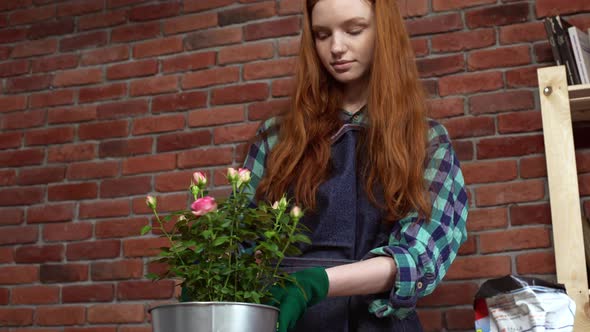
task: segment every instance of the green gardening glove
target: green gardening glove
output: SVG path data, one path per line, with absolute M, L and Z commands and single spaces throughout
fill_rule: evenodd
M 327 295 L 329 286 L 329 282 L 327 274 L 324 268 L 315 267 L 296 272 L 290 275 L 297 281 L 294 283 L 288 283 L 283 287 L 274 285 L 270 290 L 275 301 L 274 305 L 280 309 L 278 325 L 278 332 L 285 332 L 294 328 L 297 322 L 302 316 L 307 308 L 323 300 Z

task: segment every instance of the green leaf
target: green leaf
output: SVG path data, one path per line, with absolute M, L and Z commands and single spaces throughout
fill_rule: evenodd
M 228 241 L 229 237 L 230 236 L 223 236 L 216 238 L 213 242 L 213 246 L 218 246 Z
M 142 227 L 141 231 L 141 235 L 144 235 L 151 231 L 152 229 L 151 225 L 144 225 L 146 226 Z

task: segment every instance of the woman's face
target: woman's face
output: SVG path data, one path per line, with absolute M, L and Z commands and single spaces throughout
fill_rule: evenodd
M 335 79 L 344 84 L 353 83 L 367 75 L 371 67 L 373 56 L 375 37 L 374 15 L 373 6 L 366 0 L 319 0 L 313 8 L 311 15 L 312 29 L 317 52 L 322 63 Z

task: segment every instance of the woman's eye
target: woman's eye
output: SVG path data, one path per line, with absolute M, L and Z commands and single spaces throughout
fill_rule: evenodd
M 354 35 L 359 35 L 361 34 L 363 30 L 361 29 L 356 29 L 358 30 L 353 30 L 348 32 L 349 34 Z
M 326 33 L 316 33 L 315 35 L 316 39 L 322 40 L 326 39 L 329 35 Z

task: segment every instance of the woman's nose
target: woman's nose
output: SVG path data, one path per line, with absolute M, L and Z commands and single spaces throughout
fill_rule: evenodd
M 331 48 L 331 52 L 335 55 L 340 55 L 346 52 L 347 49 L 346 44 L 342 37 L 335 34 L 332 39 Z

